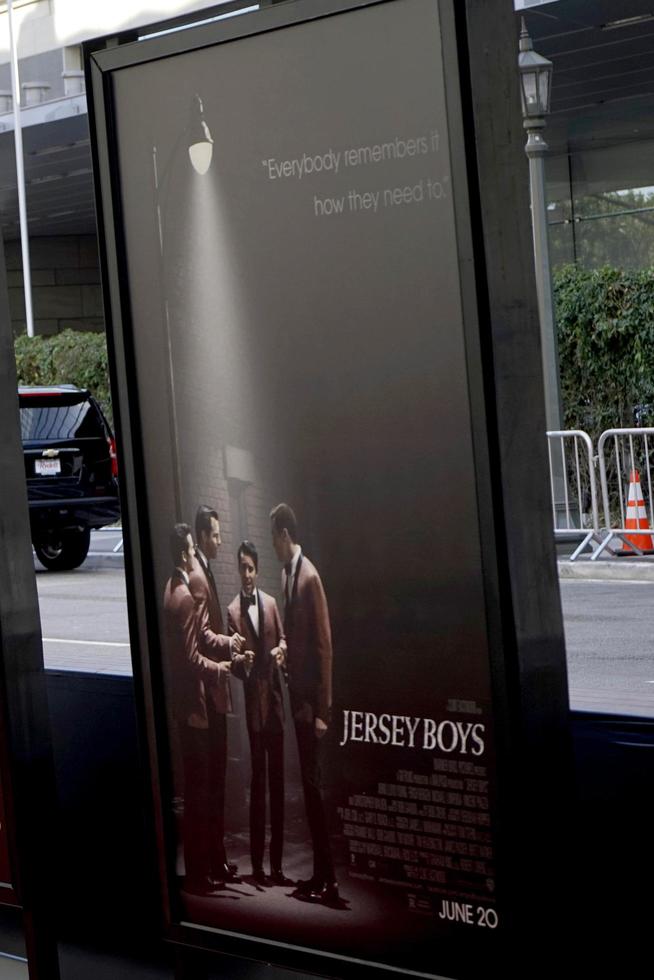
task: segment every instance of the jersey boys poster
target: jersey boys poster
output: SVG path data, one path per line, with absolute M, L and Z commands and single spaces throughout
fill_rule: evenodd
M 163 681 L 166 730 L 161 806 L 166 815 L 169 888 L 177 920 L 198 928 L 269 941 L 434 975 L 434 944 L 439 938 L 500 935 L 504 921 L 496 890 L 496 778 L 488 640 L 454 192 L 465 198 L 465 174 L 454 171 L 445 87 L 459 84 L 444 68 L 439 5 L 431 0 L 393 0 L 132 65 L 114 73 L 114 118 L 142 457 L 152 584 L 158 627 L 149 669 Z

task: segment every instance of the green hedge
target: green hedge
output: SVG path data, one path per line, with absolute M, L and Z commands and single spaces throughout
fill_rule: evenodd
M 654 424 L 654 269 L 626 271 L 605 267 L 594 271 L 565 265 L 554 273 L 553 282 L 558 330 L 559 356 L 565 428 L 581 428 L 596 439 L 604 429 L 637 424 Z M 103 334 L 67 330 L 55 336 L 29 338 L 24 335 L 16 338 L 15 347 L 19 383 L 30 385 L 68 383 L 91 389 L 111 421 L 112 416 L 108 374 L 106 342 Z
M 558 334 L 561 387 L 565 428 L 579 428 L 588 432 L 594 440 L 606 428 L 652 425 L 654 421 L 654 269 L 627 271 L 607 267 L 590 271 L 567 265 L 556 271 L 553 278 Z
M 109 421 L 113 424 L 109 383 L 105 334 L 75 331 L 68 329 L 57 335 L 29 337 L 22 335 L 15 339 L 15 351 L 18 382 L 25 385 L 73 384 L 90 390 L 100 403 Z

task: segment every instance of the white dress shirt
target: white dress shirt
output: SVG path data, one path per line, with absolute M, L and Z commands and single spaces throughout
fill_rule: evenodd
M 257 637 L 259 636 L 259 612 L 258 593 L 256 587 L 253 591 L 252 596 L 254 603 L 250 604 L 248 608 L 248 613 L 252 626 Z M 242 591 L 242 597 L 247 599 L 248 597 Z
M 296 546 L 296 550 L 291 560 L 291 566 L 290 573 L 286 575 L 285 592 L 285 604 L 289 603 L 293 594 L 294 583 L 297 572 L 297 567 L 302 551 L 301 546 Z

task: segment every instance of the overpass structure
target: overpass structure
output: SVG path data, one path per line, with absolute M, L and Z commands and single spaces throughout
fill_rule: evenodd
M 546 164 L 552 262 L 612 261 L 615 265 L 638 265 L 642 258 L 612 215 L 620 210 L 619 198 L 612 197 L 615 207 L 592 208 L 592 200 L 639 189 L 646 200 L 654 180 L 654 21 L 645 0 L 623 0 L 618 15 L 611 0 L 516 0 L 516 58 L 520 15 L 524 16 L 536 50 L 554 63 L 552 106 L 545 133 L 549 148 Z M 54 333 L 66 328 L 103 329 L 103 321 L 94 206 L 92 166 L 80 45 L 85 40 L 132 28 L 137 38 L 143 26 L 166 17 L 168 26 L 233 13 L 252 4 L 247 0 L 218 4 L 201 0 L 143 0 L 139 3 L 64 0 L 19 0 L 14 4 L 23 110 L 24 166 L 36 333 Z M 12 323 L 17 334 L 25 329 L 16 168 L 14 157 L 14 118 L 11 92 L 6 3 L 0 10 L 0 225 L 6 244 Z M 654 195 L 638 214 L 628 217 L 641 226 L 653 219 Z M 601 256 L 594 260 L 593 242 L 602 238 Z
M 139 3 L 66 0 L 14 0 L 15 43 L 18 50 L 24 156 L 23 176 L 26 194 L 35 333 L 55 333 L 68 327 L 100 330 L 104 328 L 93 194 L 93 178 L 81 44 L 86 40 L 132 29 L 136 38 L 145 26 L 165 18 L 167 27 L 230 14 L 252 3 L 208 0 L 143 0 Z M 25 331 L 25 310 L 20 242 L 17 170 L 14 151 L 15 116 L 12 96 L 8 12 L 6 3 L 0 6 L 0 227 L 5 241 L 12 324 L 16 333 Z

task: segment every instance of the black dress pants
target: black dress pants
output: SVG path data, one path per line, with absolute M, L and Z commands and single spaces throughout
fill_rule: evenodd
M 321 775 L 321 761 L 323 741 L 315 735 L 314 721 L 308 722 L 295 720 L 295 725 L 307 820 L 312 841 L 314 859 L 313 878 L 320 884 L 335 882 L 335 877 L 329 837 L 322 796 Z
M 282 865 L 284 817 L 284 742 L 283 731 L 257 732 L 249 730 L 252 769 L 250 803 L 250 839 L 252 867 L 254 872 L 262 870 L 265 846 L 266 808 L 266 782 L 269 786 L 271 835 L 270 842 L 270 863 L 271 871 L 281 871 Z
M 226 857 L 224 845 L 224 812 L 227 751 L 227 735 L 226 716 L 208 707 L 209 729 L 192 728 L 186 725 L 179 726 L 184 772 L 184 804 L 183 837 L 187 884 L 203 885 L 208 877 L 222 878 Z

